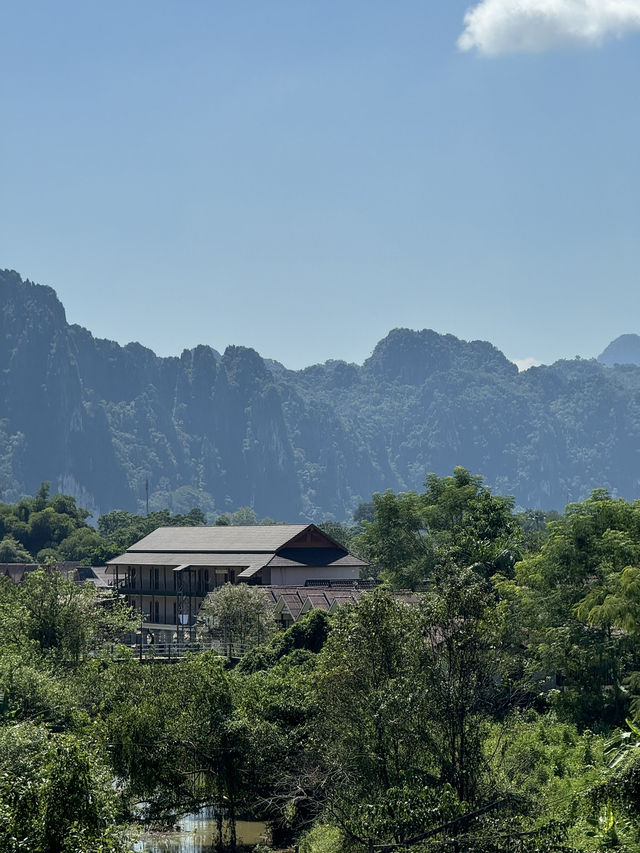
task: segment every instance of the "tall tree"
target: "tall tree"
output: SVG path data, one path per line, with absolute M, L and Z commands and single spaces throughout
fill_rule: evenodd
M 627 698 L 622 688 L 624 680 L 634 668 L 633 661 L 640 650 L 635 633 L 628 630 L 633 624 L 625 618 L 631 603 L 636 567 L 640 567 L 640 501 L 630 504 L 620 499 L 612 499 L 605 490 L 597 490 L 583 503 L 569 505 L 564 516 L 550 524 L 547 538 L 538 554 L 530 555 L 516 566 L 516 584 L 532 633 L 532 640 L 539 656 L 542 670 L 562 675 L 563 690 L 560 702 L 567 712 L 588 726 L 605 721 L 622 723 L 628 708 Z M 626 630 L 613 630 L 617 624 Z
M 375 518 L 373 522 L 363 521 L 364 533 L 356 539 L 357 546 L 382 573 L 382 577 L 395 587 L 417 588 L 457 568 L 475 565 L 487 578 L 497 571 L 510 573 L 519 554 L 518 550 L 522 536 L 520 524 L 513 512 L 513 499 L 492 495 L 480 476 L 471 474 L 464 468 L 456 467 L 452 476 L 442 478 L 430 473 L 425 484 L 425 492 L 420 494 L 412 492 L 397 495 L 390 491 L 374 495 Z

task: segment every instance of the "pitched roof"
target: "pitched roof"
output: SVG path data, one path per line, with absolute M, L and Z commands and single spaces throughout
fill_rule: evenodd
M 18 584 L 22 582 L 24 575 L 36 570 L 39 568 L 39 564 L 15 563 L 0 563 L 0 575 L 3 575 L 11 579 L 14 583 Z
M 136 566 L 169 566 L 188 565 L 195 568 L 200 566 L 225 568 L 246 567 L 258 562 L 262 565 L 266 565 L 273 556 L 273 552 L 263 553 L 252 552 L 246 553 L 220 552 L 198 553 L 186 551 L 174 552 L 143 552 L 127 551 L 126 553 L 110 561 L 109 564 Z
M 365 562 L 342 549 L 334 548 L 283 548 L 269 562 L 269 567 L 308 566 L 365 566 Z
M 360 567 L 366 565 L 363 561 L 351 555 L 346 548 L 312 524 L 290 525 L 221 526 L 203 527 L 167 527 L 159 528 L 133 545 L 123 554 L 109 561 L 108 567 L 120 565 L 141 566 L 199 567 L 242 568 L 239 578 L 249 578 L 265 566 L 294 567 Z
M 306 524 L 296 525 L 257 525 L 194 527 L 161 527 L 130 547 L 127 552 L 159 552 L 163 553 L 218 552 L 274 552 L 308 529 L 315 526 Z

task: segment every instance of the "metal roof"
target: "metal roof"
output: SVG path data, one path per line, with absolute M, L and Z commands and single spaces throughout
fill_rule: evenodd
M 293 538 L 314 526 L 307 524 L 295 525 L 215 526 L 205 527 L 160 527 L 130 547 L 126 553 L 137 552 L 183 553 L 228 552 L 274 552 L 285 545 Z M 119 562 L 124 561 L 118 557 Z
M 292 547 L 284 550 L 274 556 L 269 563 L 269 567 L 297 567 L 301 566 L 310 567 L 363 566 L 367 565 L 364 561 L 342 550 L 327 548 L 298 548 Z
M 110 561 L 108 565 L 153 566 L 175 566 L 186 564 L 195 567 L 216 567 L 225 568 L 246 567 L 259 561 L 261 565 L 266 565 L 273 556 L 273 552 L 263 553 L 193 553 L 186 551 L 161 553 L 157 552 L 141 552 L 127 551 L 126 553 Z
M 253 576 L 263 568 L 263 563 L 255 563 L 249 566 L 239 573 L 238 579 L 243 578 L 249 578 Z

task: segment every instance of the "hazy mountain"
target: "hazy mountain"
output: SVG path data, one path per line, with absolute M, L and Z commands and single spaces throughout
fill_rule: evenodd
M 346 517 L 359 502 L 369 500 L 373 491 L 420 489 L 428 471 L 446 475 L 459 463 L 482 475 L 494 489 L 515 495 L 518 505 L 551 508 L 585 497 L 592 488 L 603 486 L 628 499 L 640 496 L 640 369 L 630 365 L 608 368 L 594 360 L 564 361 L 519 372 L 502 353 L 486 341 L 467 342 L 431 331 L 393 330 L 361 366 L 334 360 L 295 372 L 244 347 L 230 347 L 221 355 L 206 345 L 184 351 L 180 357 L 162 358 L 138 344 L 122 345 L 94 338 L 87 330 L 67 324 L 63 307 L 52 289 L 23 281 L 16 272 L 0 272 L 0 487 L 5 501 L 33 492 L 45 478 L 97 512 L 117 508 L 142 509 L 148 479 L 151 507 L 185 511 L 197 504 L 210 513 L 250 504 L 258 515 L 291 521 L 302 518 Z
M 632 364 L 640 367 L 640 335 L 634 334 L 624 334 L 612 341 L 598 357 L 598 361 L 612 368 L 616 364 Z

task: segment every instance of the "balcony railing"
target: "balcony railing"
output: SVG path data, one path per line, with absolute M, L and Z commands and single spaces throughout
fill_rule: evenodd
M 180 591 L 171 587 L 167 588 L 157 587 L 146 584 L 142 586 L 138 584 L 133 585 L 126 582 L 120 582 L 117 588 L 120 593 L 131 595 L 177 596 Z M 201 596 L 203 597 L 211 590 L 198 587 L 193 588 L 189 590 L 188 585 L 182 592 L 183 595 Z
M 232 659 L 240 659 L 253 647 L 245 644 L 233 642 L 229 643 L 215 640 L 211 641 L 191 641 L 185 640 L 180 642 L 168 642 L 140 643 L 127 645 L 113 646 L 112 653 L 115 660 L 122 660 L 135 656 L 142 660 L 177 660 L 186 655 L 206 651 L 214 651 L 222 656 Z

